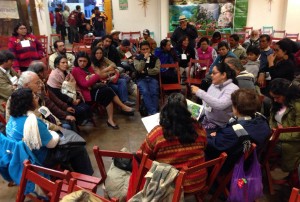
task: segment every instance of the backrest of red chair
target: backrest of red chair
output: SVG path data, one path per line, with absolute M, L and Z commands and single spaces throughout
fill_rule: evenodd
M 227 157 L 227 155 L 224 151 L 223 153 L 221 153 L 219 157 L 203 163 L 199 165 L 189 168 L 186 170 L 185 170 L 187 174 L 195 172 L 199 170 L 206 169 L 212 167 L 212 170 L 210 174 L 207 178 L 206 183 L 206 187 L 207 187 L 206 191 L 210 191 L 209 190 L 213 184 L 217 176 L 225 161 Z
M 289 202 L 300 202 L 300 196 L 299 189 L 298 189 L 294 187 L 292 190 L 289 200 Z
M 45 55 L 47 58 L 48 54 L 48 36 L 44 35 L 43 35 L 36 36 L 37 39 L 41 44 L 44 50 Z
M 137 175 L 137 181 L 134 185 L 134 194 L 138 193 L 138 191 L 142 189 L 143 184 L 142 182 L 144 178 L 145 171 L 149 171 L 151 168 L 153 161 L 150 159 L 149 159 L 147 154 L 143 153 L 143 155 L 139 167 Z M 178 175 L 176 176 L 175 183 L 175 188 L 172 200 L 172 202 L 178 202 L 180 199 L 181 194 L 183 190 L 182 187 L 185 175 L 186 173 L 184 168 L 183 170 L 179 171 Z
M 7 122 L 6 121 L 2 114 L 0 112 L 0 122 L 5 125 L 6 125 Z
M 207 73 L 209 70 L 209 60 L 207 59 L 203 60 L 199 59 L 201 60 L 193 59 L 191 57 L 189 65 L 192 67 L 193 66 L 196 64 L 198 64 L 202 67 L 200 68 L 206 67 L 206 69 L 205 73 Z M 188 71 L 188 75 L 190 75 L 190 67 Z
M 115 151 L 103 150 L 99 150 L 101 149 L 97 146 L 94 146 L 93 149 L 94 155 L 96 159 L 99 170 L 101 175 L 101 179 L 100 183 L 104 182 L 107 176 L 106 169 L 105 171 L 105 166 L 103 161 L 103 157 L 109 157 L 122 158 L 133 159 L 133 154 L 128 152 Z
M 62 172 L 57 171 L 39 166 L 33 165 L 32 165 L 28 160 L 24 161 L 24 168 L 22 174 L 22 176 L 19 188 L 16 201 L 19 202 L 24 201 L 26 196 L 24 194 L 26 187 L 27 182 L 30 181 L 42 188 L 43 190 L 47 192 L 47 196 L 51 197 L 50 202 L 55 202 L 59 200 L 60 193 L 62 188 L 62 180 L 57 180 L 54 182 L 38 174 L 38 172 L 43 172 L 43 173 L 51 175 L 51 174 L 55 174 L 54 176 L 58 177 L 58 176 L 63 178 L 60 179 L 66 179 L 68 174 L 68 171 Z M 36 198 L 30 194 L 30 198 L 32 199 Z

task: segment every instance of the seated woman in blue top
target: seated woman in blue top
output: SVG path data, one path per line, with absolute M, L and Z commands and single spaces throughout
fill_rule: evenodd
M 230 68 L 226 63 L 221 63 L 214 67 L 211 75 L 212 79 L 212 85 L 209 87 L 207 93 L 203 90 L 196 86 L 191 86 L 192 93 L 198 97 L 203 100 L 204 112 L 205 116 L 203 118 L 202 125 L 208 133 L 216 131 L 220 127 L 224 127 L 232 115 L 232 106 L 231 95 L 234 91 L 238 89 L 235 71 Z
M 156 48 L 154 54 L 157 58 L 158 57 L 162 65 L 163 64 L 173 64 L 177 62 L 178 62 L 178 58 L 175 49 L 171 47 L 171 41 L 167 39 L 163 39 L 160 43 L 160 47 Z M 169 83 L 176 83 L 177 81 L 177 74 L 175 70 L 173 69 L 166 69 L 164 68 L 160 70 L 161 72 L 162 83 L 168 84 Z
M 46 124 L 35 116 L 33 112 L 38 105 L 38 97 L 32 93 L 31 89 L 23 88 L 17 90 L 11 95 L 10 106 L 10 118 L 6 126 L 6 132 L 7 136 L 17 141 L 21 141 L 23 140 L 26 144 L 33 152 L 39 161 L 42 165 L 45 160 L 48 153 L 48 148 L 54 148 L 57 144 L 59 140 L 59 136 L 55 133 L 51 134 L 47 128 Z
M 260 102 L 259 98 L 257 94 L 254 90 L 250 89 L 240 89 L 232 93 L 231 96 L 232 106 L 234 117 L 230 119 L 228 124 L 224 128 L 220 128 L 214 133 L 207 135 L 208 140 L 208 144 L 206 150 L 205 149 L 206 160 L 212 159 L 218 157 L 222 152 L 226 152 L 228 155 L 226 162 L 221 170 L 226 170 L 231 168 L 242 153 L 243 145 L 240 140 L 240 137 L 244 135 L 249 135 L 248 139 L 253 142 L 257 145 L 256 149 L 258 151 L 262 149 L 266 140 L 269 136 L 271 132 L 267 119 L 259 113 L 257 113 L 257 110 L 260 110 Z
M 59 157 L 55 155 L 58 149 L 52 150 L 54 149 L 48 150 L 56 147 L 60 139 L 59 135 L 55 132 L 51 132 L 47 129 L 47 125 L 41 120 L 35 116 L 33 112 L 38 105 L 38 96 L 34 95 L 31 89 L 24 88 L 20 88 L 11 95 L 10 106 L 10 117 L 6 127 L 6 132 L 7 136 L 17 141 L 24 141 L 25 143 L 33 153 L 41 164 L 46 167 L 52 167 L 57 164 L 70 165 L 73 170 L 77 172 L 89 175 L 93 175 L 93 169 L 87 152 L 84 146 L 82 145 L 65 149 L 59 149 L 61 156 Z

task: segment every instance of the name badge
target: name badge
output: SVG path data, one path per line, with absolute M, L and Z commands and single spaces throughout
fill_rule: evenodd
M 130 58 L 132 55 L 130 51 L 127 51 L 125 54 L 126 59 L 127 58 Z
M 21 45 L 24 49 L 26 47 L 30 47 L 30 41 L 28 40 L 25 40 L 21 41 Z
M 150 63 L 150 57 L 148 57 L 146 63 Z
M 181 59 L 183 60 L 187 60 L 187 55 L 185 54 L 181 54 Z

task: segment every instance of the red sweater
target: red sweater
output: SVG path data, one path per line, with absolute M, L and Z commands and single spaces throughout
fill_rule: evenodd
M 87 68 L 90 73 L 90 75 L 81 68 L 79 67 L 74 67 L 72 71 L 72 74 L 75 79 L 78 86 L 86 102 L 92 101 L 92 100 L 90 92 L 91 87 L 100 80 L 100 79 L 99 75 L 95 74 L 93 68 L 91 67 Z
M 30 46 L 28 47 L 22 47 L 21 42 L 19 37 L 17 37 L 13 36 L 9 38 L 8 47 L 10 51 L 14 53 L 15 57 L 16 57 L 13 64 L 13 68 L 16 70 L 19 70 L 19 67 L 28 67 L 29 65 L 32 61 L 41 59 L 43 56 L 43 48 L 41 44 L 36 38 L 34 35 L 29 34 L 24 37 L 24 40 L 29 40 Z
M 170 141 L 166 140 L 163 135 L 163 131 L 161 126 L 156 126 L 147 136 L 144 142 L 140 148 L 143 152 L 147 153 L 151 159 L 162 163 L 166 163 L 172 165 L 178 169 L 182 169 L 184 166 L 191 167 L 205 162 L 204 150 L 207 142 L 206 137 L 205 131 L 195 124 L 194 126 L 196 131 L 199 135 L 195 142 L 190 144 L 181 144 L 178 139 Z M 203 188 L 206 183 L 206 179 L 207 175 L 206 169 L 205 169 L 186 176 L 184 183 L 184 192 L 189 193 L 200 190 Z

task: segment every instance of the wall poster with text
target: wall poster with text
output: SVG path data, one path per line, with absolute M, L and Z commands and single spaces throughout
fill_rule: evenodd
M 169 0 L 169 30 L 172 31 L 178 26 L 178 19 L 180 15 L 185 15 L 189 22 L 196 26 L 197 30 L 204 30 L 208 28 L 241 28 L 246 25 L 247 20 L 248 6 L 248 0 L 187 0 Z

